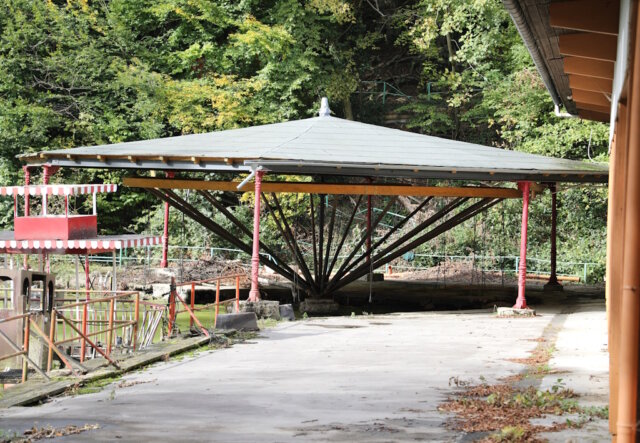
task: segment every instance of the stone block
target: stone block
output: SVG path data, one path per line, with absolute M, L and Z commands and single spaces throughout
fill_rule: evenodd
M 299 311 L 305 313 L 309 315 L 321 315 L 334 314 L 339 311 L 339 304 L 331 299 L 313 298 L 309 298 L 300 303 Z
M 217 318 L 216 329 L 234 329 L 240 331 L 253 331 L 258 330 L 257 317 L 254 312 L 239 312 L 241 313 L 225 314 L 219 314 Z
M 258 318 L 270 318 L 276 320 L 280 320 L 280 315 L 279 302 L 277 301 L 261 300 L 257 302 L 244 301 L 240 303 L 240 312 L 254 312 Z
M 500 317 L 531 317 L 536 315 L 536 310 L 528 308 L 524 309 L 519 309 L 507 307 L 498 307 L 497 310 L 497 315 Z
M 285 304 L 279 306 L 280 314 L 281 319 L 284 320 L 291 321 L 295 321 L 295 314 L 293 308 L 291 304 Z

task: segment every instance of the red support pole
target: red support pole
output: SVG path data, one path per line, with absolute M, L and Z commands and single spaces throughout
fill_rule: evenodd
M 85 281 L 86 301 L 90 300 L 90 283 L 89 260 L 88 250 L 85 256 Z M 82 333 L 85 337 L 88 333 L 87 318 L 88 312 L 88 308 L 87 304 L 83 304 L 82 325 Z M 86 351 L 86 342 L 85 338 L 81 338 L 80 361 L 84 362 L 85 355 Z
M 29 216 L 30 196 L 28 192 L 25 192 L 24 196 L 25 202 L 25 213 L 24 211 L 25 216 Z M 23 166 L 24 175 L 25 179 L 25 186 L 28 186 L 30 183 L 30 167 L 28 166 Z
M 515 304 L 512 308 L 517 309 L 526 309 L 528 308 L 525 297 L 526 273 L 527 232 L 528 226 L 528 212 L 530 192 L 530 182 L 527 181 L 519 183 L 519 186 L 522 191 L 523 195 L 522 226 L 521 224 L 521 242 L 519 266 L 518 285 L 518 296 Z
M 24 195 L 25 206 L 24 213 L 25 217 L 30 215 L 30 194 L 27 192 L 25 192 Z M 30 183 L 30 166 L 23 166 L 23 168 L 25 179 L 25 186 L 28 186 Z M 28 254 L 25 254 L 23 260 L 23 266 L 25 270 L 28 270 Z M 17 198 L 14 197 L 15 213 L 16 218 L 18 213 L 17 210 L 17 206 L 18 202 Z
M 260 300 L 260 296 L 258 279 L 259 267 L 259 246 L 260 224 L 260 212 L 261 192 L 262 176 L 264 175 L 264 171 L 258 169 L 255 174 L 255 185 L 254 208 L 254 219 L 253 242 L 253 247 L 251 263 L 252 264 L 251 273 L 251 287 L 248 300 L 254 302 Z
M 235 291 L 236 299 L 235 303 L 236 307 L 236 313 L 240 312 L 239 298 L 240 292 L 240 286 L 239 282 L 240 278 L 239 276 L 236 276 L 236 282 L 235 280 L 236 286 L 236 293 Z
M 216 279 L 216 286 L 215 307 L 214 326 L 214 330 L 217 324 L 217 320 L 219 313 L 220 292 L 220 287 L 221 283 L 220 279 Z
M 162 240 L 162 257 L 160 265 L 161 268 L 166 268 L 168 265 L 168 255 L 169 233 L 169 203 L 165 201 L 164 208 L 164 230 Z M 165 174 L 170 179 L 175 177 L 175 173 L 170 171 Z
M 194 311 L 195 303 L 195 282 L 191 282 L 191 286 L 190 305 L 192 312 L 196 312 Z M 190 330 L 193 329 L 193 319 L 194 318 L 190 317 Z
M 48 185 L 50 181 L 50 176 L 56 173 L 60 168 L 48 165 L 43 165 L 43 184 Z M 50 260 L 48 254 L 44 254 L 42 256 L 45 270 L 48 274 L 50 271 Z M 47 198 L 46 193 L 43 197 L 43 214 L 46 215 L 47 211 Z M 66 196 L 65 198 L 65 211 L 66 209 Z

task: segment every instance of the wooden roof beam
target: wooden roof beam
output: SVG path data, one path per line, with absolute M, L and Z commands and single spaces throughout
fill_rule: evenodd
M 573 74 L 590 77 L 612 80 L 614 73 L 614 63 L 607 61 L 592 60 L 578 57 L 566 57 L 563 59 L 564 67 L 564 72 L 567 74 Z
M 571 74 L 569 76 L 569 84 L 572 89 L 577 89 L 581 90 L 594 92 L 599 93 L 605 93 L 610 95 L 612 92 L 612 81 L 607 79 Z
M 572 89 L 572 99 L 577 103 L 584 103 L 596 105 L 601 106 L 608 108 L 611 106 L 610 98 L 603 93 L 579 90 L 580 89 Z
M 616 36 L 618 33 L 619 11 L 619 0 L 577 0 L 552 3 L 549 6 L 549 11 L 550 25 L 555 28 L 574 30 Z
M 576 107 L 577 105 L 578 110 L 588 110 L 596 112 L 604 113 L 609 114 L 610 112 L 610 107 L 608 106 L 594 105 L 595 104 L 576 102 Z
M 617 51 L 617 37 L 614 36 L 590 33 L 577 33 L 571 34 L 560 35 L 558 44 L 561 55 L 566 56 L 572 56 L 603 61 L 615 62 Z
M 587 110 L 582 110 L 578 109 L 578 114 L 581 119 L 597 121 L 609 123 L 610 121 L 610 115 L 607 113 L 603 113 L 595 111 Z
M 349 183 L 341 184 L 313 183 L 303 182 L 262 182 L 262 192 L 349 195 L 421 196 L 454 197 L 487 198 L 521 198 L 522 194 L 518 189 L 495 187 L 452 187 L 418 186 L 375 184 L 353 184 Z M 138 177 L 127 177 L 122 181 L 125 186 L 142 188 L 175 189 L 212 190 L 234 192 L 253 192 L 253 185 L 246 186 L 243 191 L 237 190 L 238 182 L 148 178 Z

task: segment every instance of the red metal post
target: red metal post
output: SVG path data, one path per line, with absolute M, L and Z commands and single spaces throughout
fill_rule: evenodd
M 261 192 L 262 176 L 264 175 L 264 171 L 258 170 L 255 174 L 255 185 L 254 208 L 254 219 L 253 242 L 253 247 L 251 263 L 252 264 L 251 275 L 251 287 L 248 300 L 254 302 L 260 300 L 260 296 L 258 279 L 259 269 L 259 247 L 260 225 L 260 212 Z
M 82 323 L 81 322 L 82 332 L 81 344 L 80 355 L 80 362 L 84 362 L 85 355 L 86 351 L 86 340 L 85 338 L 87 334 L 87 321 L 88 307 L 86 302 L 83 306 Z
M 166 268 L 168 265 L 168 255 L 169 233 L 169 203 L 165 201 L 164 210 L 164 228 L 162 240 L 162 257 L 160 265 L 161 268 Z M 171 179 L 175 177 L 175 173 L 170 171 L 166 173 L 167 178 Z
M 57 318 L 55 309 L 51 311 L 50 325 L 49 340 L 50 342 L 48 347 L 47 368 L 47 372 L 50 372 L 52 367 L 53 349 L 56 336 L 55 335 L 55 331 Z
M 195 284 L 193 281 L 191 284 L 191 292 L 190 301 L 191 309 L 194 313 L 195 294 Z M 194 328 L 193 327 L 193 318 L 190 317 L 190 329 Z
M 214 330 L 217 324 L 217 319 L 219 314 L 219 310 L 220 290 L 220 286 L 221 282 L 219 278 L 216 281 L 216 292 L 215 307 L 214 328 Z
M 30 216 L 30 194 L 27 192 L 25 192 L 24 198 L 25 204 L 24 216 Z M 28 186 L 30 183 L 30 166 L 23 166 L 23 169 L 25 177 L 25 186 Z M 28 268 L 28 254 L 25 254 L 23 260 L 23 266 L 26 271 Z M 15 213 L 16 218 L 18 214 L 17 210 L 17 206 L 18 202 L 16 197 L 15 199 L 14 197 Z
M 85 256 L 85 295 L 86 301 L 90 300 L 90 279 L 89 260 L 89 256 L 87 253 Z M 88 307 L 86 302 L 83 307 L 82 322 L 82 333 L 85 337 L 87 333 L 87 323 Z M 81 338 L 80 361 L 83 362 L 84 360 L 86 349 L 86 341 L 84 337 Z
M 236 276 L 236 291 L 235 293 L 236 297 L 236 301 L 235 303 L 236 307 L 236 313 L 240 312 L 239 298 L 240 294 L 240 277 L 238 276 Z
M 23 346 L 23 350 L 24 354 L 23 359 L 22 382 L 26 382 L 28 377 L 28 362 L 27 358 L 29 355 L 30 333 L 30 319 L 31 318 L 27 317 L 24 319 L 25 323 L 24 327 Z
M 527 307 L 525 296 L 526 274 L 526 263 L 527 241 L 528 217 L 528 212 L 530 192 L 530 182 L 526 181 L 518 184 L 523 194 L 523 203 L 521 231 L 521 242 L 519 266 L 518 285 L 518 296 L 515 304 L 512 308 L 519 309 L 526 309 Z
M 50 176 L 56 173 L 60 168 L 48 165 L 43 165 L 43 184 L 48 185 L 50 181 Z M 45 269 L 45 272 L 50 273 L 50 260 L 48 254 L 43 253 L 42 256 Z M 47 196 L 46 192 L 43 196 L 43 202 L 42 200 L 43 208 L 43 215 L 47 215 Z M 66 205 L 66 196 L 65 198 L 65 207 Z
M 24 175 L 25 179 L 25 186 L 28 186 L 30 183 L 30 167 L 28 166 L 23 166 Z M 25 192 L 24 196 L 25 204 L 25 216 L 29 216 L 29 206 L 30 196 L 28 192 Z
M 108 321 L 107 344 L 107 352 L 106 350 L 107 355 L 110 355 L 112 350 L 112 346 L 114 331 L 114 324 L 115 302 L 115 298 L 111 298 L 109 306 Z

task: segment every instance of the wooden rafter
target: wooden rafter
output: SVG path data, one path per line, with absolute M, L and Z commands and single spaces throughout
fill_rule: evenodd
M 610 107 L 597 105 L 586 103 L 577 102 L 576 104 L 578 109 L 581 110 L 585 110 L 602 113 L 607 114 L 611 113 L 610 112 Z
M 587 91 L 580 90 L 575 88 L 572 92 L 572 96 L 573 100 L 577 103 L 590 104 L 598 106 L 606 107 L 610 107 L 610 100 L 607 95 L 603 93 Z
M 610 123 L 610 116 L 608 113 L 604 113 L 595 111 L 579 109 L 578 113 L 579 117 L 583 119 L 603 122 Z
M 549 10 L 550 26 L 557 28 L 611 35 L 618 35 L 619 7 L 619 0 L 577 0 L 572 1 L 557 2 L 549 4 Z
M 563 59 L 564 67 L 564 72 L 567 74 L 575 74 L 585 76 L 605 79 L 612 80 L 614 72 L 614 63 L 609 61 L 603 61 L 586 59 L 578 57 L 566 57 Z
M 567 34 L 559 36 L 559 40 L 558 44 L 561 55 L 566 56 L 572 56 L 603 61 L 615 62 L 617 51 L 617 36 L 588 33 L 576 33 L 574 34 Z
M 350 183 L 342 184 L 296 182 L 262 182 L 262 190 L 266 193 L 295 193 L 318 194 L 347 195 L 426 196 L 449 197 L 496 198 L 521 198 L 522 194 L 517 189 L 494 187 L 450 187 L 416 186 L 374 184 L 354 184 Z M 234 192 L 246 192 L 253 190 L 252 184 L 247 184 L 242 191 L 237 190 L 238 182 L 168 179 L 134 177 L 124 178 L 123 184 L 130 187 L 165 189 L 179 189 L 212 190 Z
M 605 79 L 585 76 L 580 75 L 570 74 L 569 77 L 569 84 L 572 89 L 577 89 L 581 90 L 594 92 L 612 94 L 612 80 Z

